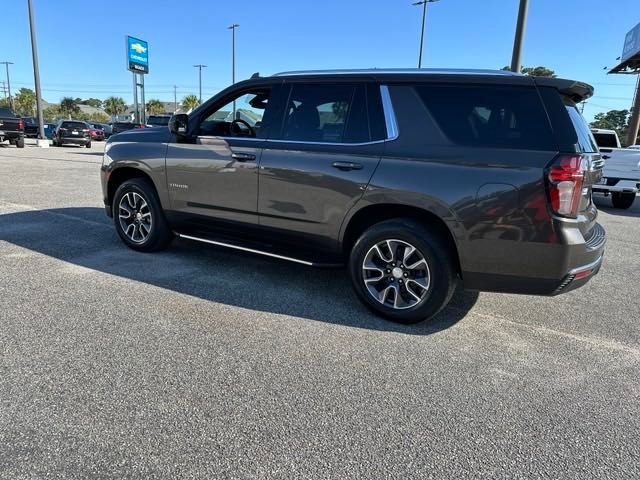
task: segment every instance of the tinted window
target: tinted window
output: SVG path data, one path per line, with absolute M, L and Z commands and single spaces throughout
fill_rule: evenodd
M 436 84 L 417 86 L 417 90 L 425 105 L 446 136 L 452 141 L 461 145 L 500 148 L 551 150 L 556 148 L 547 116 L 536 89 L 527 87 L 476 85 L 441 85 Z
M 88 125 L 83 122 L 64 121 L 66 122 L 62 122 L 61 127 L 61 128 L 72 129 L 80 129 L 80 130 L 88 128 Z
M 369 141 L 370 137 L 367 115 L 364 86 L 346 85 L 294 84 L 291 89 L 289 100 L 286 108 L 281 138 L 285 140 L 328 143 L 359 143 Z
M 15 115 L 13 111 L 11 109 L 7 108 L 0 108 L 0 117 L 11 118 L 15 117 Z
M 617 148 L 618 144 L 616 140 L 616 136 L 614 134 L 606 133 L 593 133 L 596 143 L 600 148 Z

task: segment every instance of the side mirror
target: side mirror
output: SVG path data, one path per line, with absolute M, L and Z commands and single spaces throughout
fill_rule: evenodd
M 187 114 L 176 114 L 171 117 L 168 126 L 170 131 L 175 134 L 183 136 L 187 134 L 188 130 L 189 123 L 189 119 Z

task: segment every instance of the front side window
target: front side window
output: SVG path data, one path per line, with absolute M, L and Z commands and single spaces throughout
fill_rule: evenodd
M 370 140 L 370 136 L 367 116 L 364 86 L 357 85 L 294 84 L 291 88 L 289 99 L 286 109 L 280 139 L 298 142 L 327 143 L 353 143 L 366 142 Z
M 271 96 L 271 90 L 262 88 L 246 92 L 230 100 L 224 105 L 207 114 L 199 126 L 198 135 L 205 136 L 263 138 L 266 133 L 264 127 L 263 119 Z

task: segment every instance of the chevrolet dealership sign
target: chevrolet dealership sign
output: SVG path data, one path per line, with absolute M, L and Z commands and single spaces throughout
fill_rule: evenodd
M 148 42 L 136 38 L 127 35 L 126 39 L 128 71 L 129 70 L 135 73 L 147 74 L 149 72 L 148 51 Z

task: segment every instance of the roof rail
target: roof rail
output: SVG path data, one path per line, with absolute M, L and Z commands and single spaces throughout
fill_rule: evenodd
M 406 68 L 394 69 L 382 69 L 373 68 L 369 69 L 339 69 L 329 70 L 288 71 L 276 73 L 272 76 L 320 75 L 353 74 L 446 74 L 481 75 L 494 75 L 517 76 L 522 76 L 522 74 L 504 70 L 476 69 L 437 69 L 433 68 L 425 69 Z

